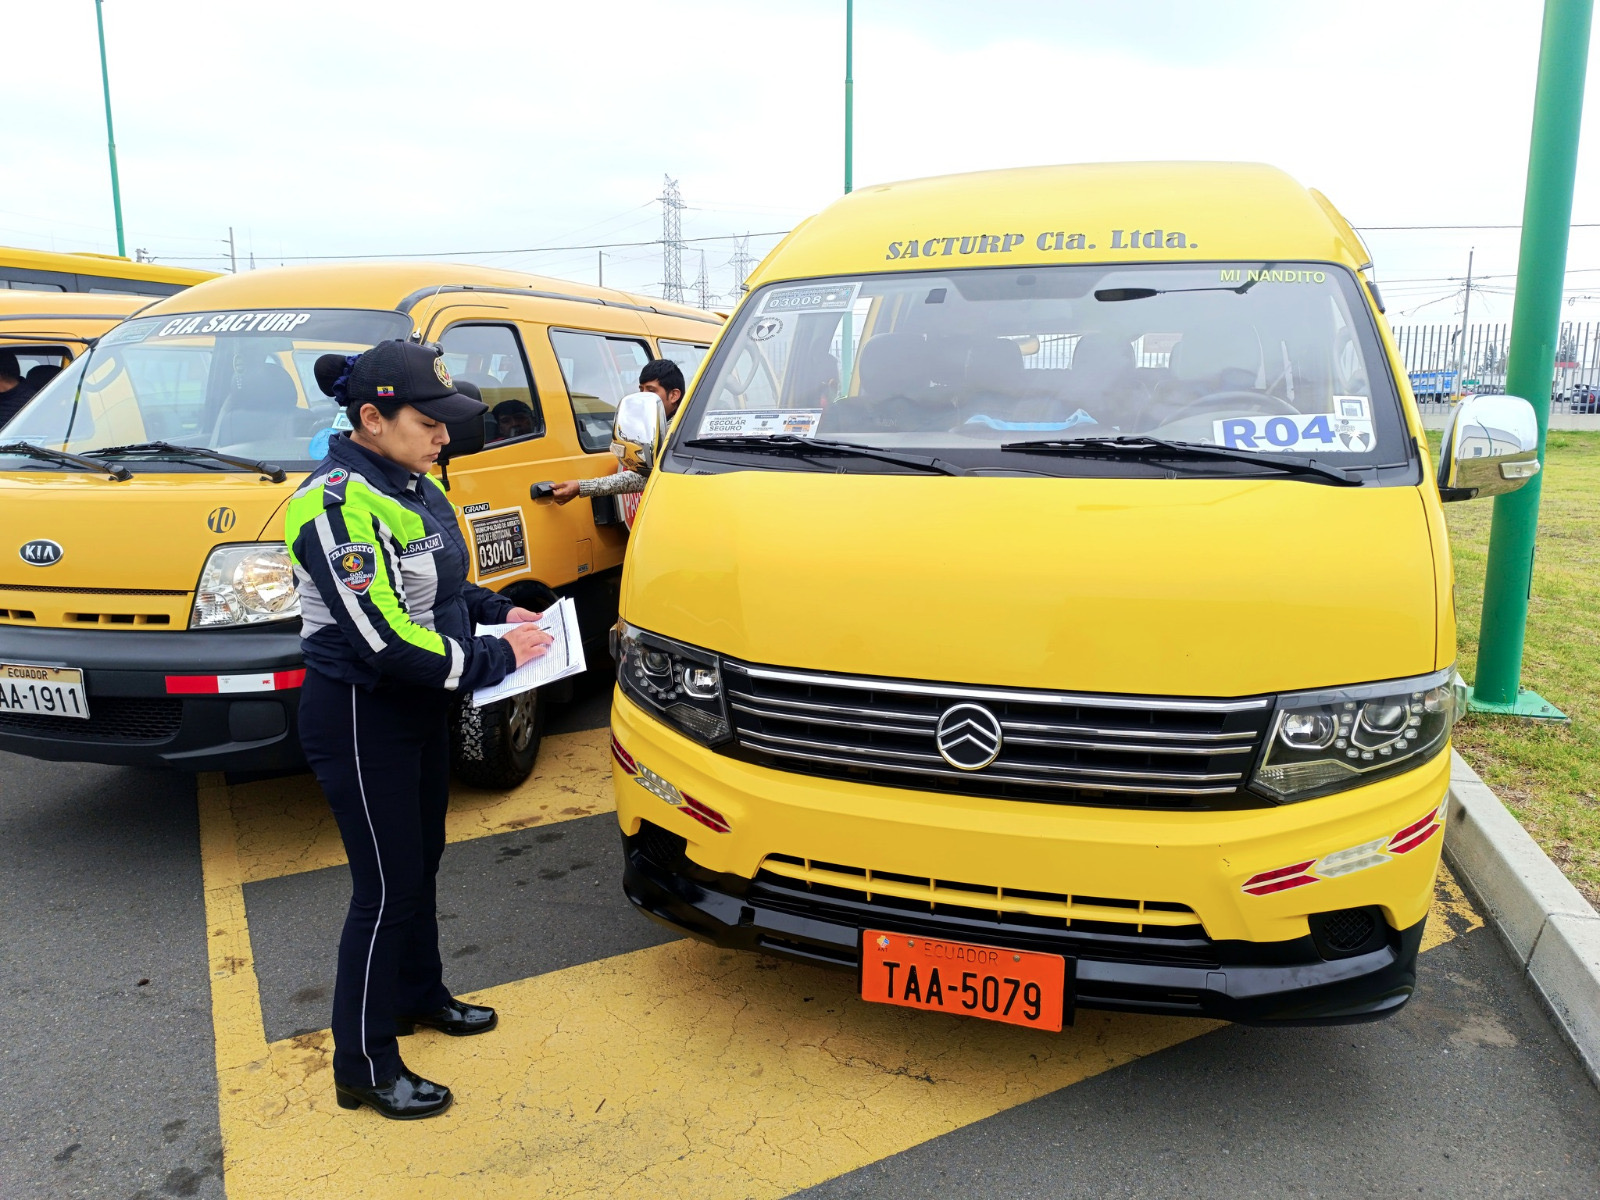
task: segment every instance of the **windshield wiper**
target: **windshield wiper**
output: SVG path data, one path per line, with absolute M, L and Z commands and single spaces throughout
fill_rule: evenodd
M 1343 468 L 1322 463 L 1314 459 L 1293 455 L 1268 455 L 1247 451 L 1183 441 L 1174 441 L 1138 435 L 1111 437 L 1090 437 L 1006 443 L 998 447 L 1003 451 L 1092 456 L 1215 460 L 1240 462 L 1276 470 L 1289 474 L 1314 476 L 1341 486 L 1361 486 L 1360 477 Z
M 690 439 L 681 444 L 686 448 L 697 449 L 702 448 L 744 450 L 803 456 L 810 454 L 837 454 L 871 458 L 897 465 L 948 475 L 965 475 L 970 473 L 967 469 L 937 458 L 896 453 L 864 444 L 800 437 L 789 433 L 755 436 L 712 436 Z
M 113 480 L 121 482 L 132 478 L 132 473 L 123 467 L 116 466 L 87 457 L 25 442 L 18 441 L 0 444 L 0 455 L 13 455 L 24 456 L 65 465 L 71 465 L 109 475 Z
M 243 470 L 259 472 L 273 483 L 282 483 L 287 477 L 284 468 L 274 463 L 237 457 L 203 447 L 176 444 L 163 441 L 151 441 L 99 449 L 97 453 L 107 456 L 118 456 L 140 454 L 156 458 L 169 457 L 191 457 L 213 460 Z

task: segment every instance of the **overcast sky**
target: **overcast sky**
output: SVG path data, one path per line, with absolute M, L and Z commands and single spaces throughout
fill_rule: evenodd
M 105 0 L 106 27 L 127 241 L 166 261 L 221 267 L 232 225 L 243 270 L 316 255 L 443 254 L 659 239 L 663 175 L 680 181 L 686 239 L 783 230 L 841 192 L 844 0 L 628 0 L 408 3 Z M 1152 159 L 1230 159 L 1272 162 L 1328 194 L 1356 225 L 1516 224 L 1520 219 L 1542 4 L 1534 0 L 1328 0 L 1322 4 L 1229 0 L 857 0 L 855 53 L 856 183 L 1039 163 Z M 6 51 L 0 86 L 5 136 L 0 242 L 46 248 L 115 251 L 93 0 L 0 0 Z M 1473 293 L 1473 317 L 1508 319 L 1518 233 L 1487 230 L 1369 233 L 1395 323 L 1457 320 L 1468 247 L 1492 291 Z M 1600 228 L 1573 231 L 1571 317 L 1600 320 Z M 1573 220 L 1600 221 L 1600 88 L 1590 89 Z M 605 283 L 659 295 L 663 271 L 659 245 L 606 250 Z M 593 282 L 594 249 L 472 255 L 472 260 Z M 712 290 L 726 302 L 732 241 L 692 242 L 682 272 L 693 283 L 703 247 Z M 758 235 L 750 247 L 759 256 L 776 240 Z

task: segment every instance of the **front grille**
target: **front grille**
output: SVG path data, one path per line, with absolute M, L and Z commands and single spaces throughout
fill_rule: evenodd
M 906 875 L 769 853 L 757 871 L 752 899 L 807 915 L 864 926 L 881 921 L 889 928 L 915 917 L 917 927 L 928 929 L 930 919 L 939 927 L 929 935 L 978 940 L 997 938 L 1023 942 L 1046 934 L 1051 946 L 1094 957 L 1214 965 L 1218 955 L 1196 912 L 1182 903 L 1046 892 Z
M 1047 927 L 1068 929 L 1088 923 L 1133 926 L 1138 931 L 1201 926 L 1200 919 L 1189 906 L 1178 903 L 1083 896 L 956 882 L 872 870 L 775 854 L 765 857 L 757 873 L 805 884 L 808 891 L 914 911 L 1016 921 L 1020 918 L 1039 918 L 1048 922 Z
M 724 680 L 739 747 L 767 765 L 786 770 L 878 784 L 1007 799 L 1119 807 L 1190 809 L 1257 807 L 1265 803 L 1244 790 L 1272 711 L 1272 698 L 1203 699 L 1075 694 L 943 684 L 808 672 L 724 662 Z M 942 714 L 960 704 L 982 705 L 997 721 L 1002 736 L 997 757 L 979 770 L 957 770 L 940 755 L 935 736 Z
M 161 742 L 175 736 L 181 726 L 183 703 L 181 699 L 157 697 L 92 697 L 89 719 L 69 719 L 18 713 L 0 714 L 0 733 L 39 734 L 55 739 L 106 742 Z

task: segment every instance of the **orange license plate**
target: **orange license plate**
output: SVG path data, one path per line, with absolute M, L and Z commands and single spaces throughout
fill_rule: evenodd
M 1064 1022 L 1066 995 L 1066 958 L 1057 955 L 865 930 L 862 935 L 861 995 L 864 1000 L 969 1016 L 1060 1032 Z

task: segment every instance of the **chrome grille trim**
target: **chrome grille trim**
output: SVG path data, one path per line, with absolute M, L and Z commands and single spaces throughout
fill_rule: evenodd
M 1102 728 L 1065 723 L 1057 725 L 1033 722 L 1004 721 L 1001 726 L 1009 734 L 1015 731 L 1111 737 L 1132 736 L 1147 739 L 1159 739 L 1189 742 L 1216 742 L 1248 740 L 1254 735 L 1249 731 L 1214 733 L 1145 730 L 1136 731 Z
M 1092 785 L 1095 791 L 1126 793 L 1155 793 L 1178 796 L 1232 795 L 1236 789 L 1230 786 L 1205 788 L 1153 786 L 1098 783 Z M 988 781 L 1064 789 L 1080 789 L 1085 786 L 1082 782 L 1065 780 L 1057 781 L 1041 777 L 1013 777 L 986 769 L 980 778 Z M 858 759 L 838 757 L 769 748 L 764 752 L 806 761 L 819 761 L 837 765 L 857 767 L 865 765 Z M 951 769 L 932 769 L 885 762 L 875 762 L 870 765 L 875 769 L 950 779 L 958 776 Z
M 862 783 L 1036 802 L 1196 810 L 1263 806 L 1266 802 L 1242 791 L 1268 730 L 1274 696 L 1233 699 L 1152 698 L 978 687 L 773 668 L 724 660 L 724 687 L 737 742 L 727 750 L 777 768 Z M 998 758 L 979 770 L 960 770 L 939 752 L 934 737 L 943 713 L 958 703 L 980 703 L 991 709 L 1002 739 Z
M 1083 768 L 1024 762 L 1009 762 L 1005 768 L 1013 771 L 1034 772 L 1084 779 L 1103 777 L 1188 782 L 1213 782 L 1236 781 L 1242 777 L 1238 772 L 1206 774 L 1175 773 L 1111 768 Z M 893 760 L 943 764 L 939 755 L 836 744 L 810 739 L 793 738 L 763 733 L 740 733 L 741 744 L 746 744 L 746 739 L 774 742 L 789 746 L 810 748 L 833 753 L 846 753 Z M 986 771 L 982 777 L 997 777 Z
M 806 685 L 943 697 L 959 700 L 984 700 L 1147 711 L 1226 713 L 1264 709 L 1274 702 L 1269 696 L 1236 700 L 1179 700 L 1137 697 L 1009 690 L 978 686 L 946 685 L 811 672 L 787 671 L 730 662 L 724 664 L 727 668 L 756 678 Z

